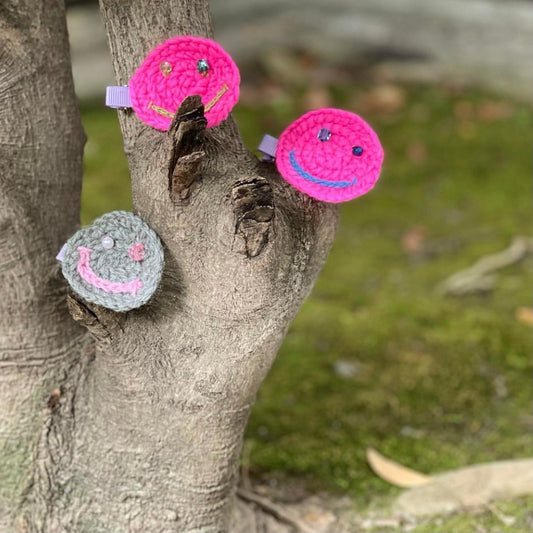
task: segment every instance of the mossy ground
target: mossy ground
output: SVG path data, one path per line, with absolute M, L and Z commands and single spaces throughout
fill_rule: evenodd
M 327 88 L 332 104 L 363 114 L 379 134 L 387 156 L 380 181 L 372 193 L 342 206 L 339 233 L 318 283 L 293 323 L 270 374 L 261 389 L 246 433 L 245 458 L 251 474 L 264 480 L 300 479 L 311 489 L 347 492 L 363 504 L 397 491 L 374 475 L 365 462 L 365 448 L 369 446 L 408 466 L 429 474 L 480 462 L 529 456 L 532 449 L 531 329 L 515 318 L 516 308 L 532 305 L 531 260 L 526 260 L 500 271 L 494 291 L 460 298 L 440 295 L 435 289 L 442 280 L 485 255 L 506 248 L 514 236 L 531 233 L 531 108 L 475 91 L 430 87 L 404 87 L 405 102 L 393 109 L 359 109 L 353 104 L 366 89 L 340 85 Z M 82 113 L 88 137 L 82 216 L 84 224 L 108 210 L 131 207 L 127 172 L 115 112 L 86 105 Z M 234 112 L 248 146 L 253 149 L 265 132 L 278 136 L 284 126 L 304 112 L 297 89 L 290 96 L 258 105 L 244 103 Z M 344 378 L 335 372 L 336 361 L 352 363 L 353 376 Z M 459 529 L 434 529 L 430 531 L 476 531 L 469 526 Z M 526 500 L 508 504 L 522 510 Z
M 532 530 L 533 522 L 533 497 L 523 497 L 512 500 L 502 500 L 493 502 L 483 509 L 467 510 L 449 515 L 421 518 L 415 523 L 398 527 L 388 527 L 381 525 L 375 528 L 370 527 L 366 530 L 370 533 L 398 533 L 408 531 L 412 533 L 528 533 Z

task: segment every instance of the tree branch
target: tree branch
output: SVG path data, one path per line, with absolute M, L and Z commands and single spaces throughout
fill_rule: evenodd
M 171 199 L 176 203 L 181 203 L 187 200 L 190 194 L 193 182 L 199 178 L 200 165 L 206 156 L 203 150 L 203 135 L 208 121 L 204 116 L 204 108 L 200 96 L 195 95 L 186 98 L 179 108 L 170 126 L 168 133 L 172 144 L 169 167 L 169 188 Z
M 82 298 L 74 293 L 67 295 L 67 305 L 69 312 L 74 320 L 86 328 L 95 338 L 101 342 L 110 342 L 114 334 L 122 331 L 122 327 L 126 318 L 123 313 L 118 313 L 113 311 L 86 301 Z

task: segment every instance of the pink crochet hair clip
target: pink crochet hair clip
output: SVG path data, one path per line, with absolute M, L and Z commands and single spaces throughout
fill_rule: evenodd
M 275 161 L 281 176 L 289 183 L 302 192 L 316 199 L 327 202 L 344 202 L 365 194 L 373 187 L 378 180 L 384 155 L 383 150 L 377 135 L 363 119 L 354 113 L 338 109 L 325 108 L 308 112 L 287 127 L 281 135 L 279 141 L 267 134 L 263 139 L 258 149 L 265 154 L 263 161 Z
M 125 108 L 132 107 L 138 117 L 147 124 L 159 130 L 167 131 L 179 106 L 186 97 L 192 95 L 200 95 L 205 108 L 208 127 L 215 126 L 226 118 L 238 100 L 240 77 L 238 69 L 231 57 L 220 45 L 210 39 L 188 36 L 170 38 L 152 50 L 130 80 L 129 85 L 125 87 L 109 86 L 106 91 L 106 105 L 113 108 Z

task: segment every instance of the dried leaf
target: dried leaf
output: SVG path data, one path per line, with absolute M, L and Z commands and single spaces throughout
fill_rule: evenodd
M 505 119 L 511 117 L 514 111 L 513 106 L 507 102 L 487 101 L 483 101 L 477 108 L 477 115 L 479 120 L 486 122 L 492 122 Z
M 407 231 L 402 237 L 402 249 L 406 252 L 412 254 L 416 254 L 422 252 L 425 244 L 427 232 L 425 228 L 421 226 L 415 226 Z
M 321 86 L 312 86 L 306 93 L 304 97 L 304 103 L 306 109 L 317 109 L 321 108 L 332 107 L 333 103 L 332 98 L 329 91 L 327 87 Z
M 367 461 L 374 472 L 382 479 L 394 485 L 401 487 L 415 487 L 427 484 L 431 482 L 432 478 L 393 461 L 383 456 L 378 452 L 371 448 L 367 448 L 366 453 Z
M 393 85 L 381 85 L 366 93 L 360 97 L 359 108 L 369 113 L 373 112 L 378 113 L 393 113 L 403 108 L 406 103 L 405 91 L 400 87 Z
M 529 326 L 533 326 L 533 308 L 523 307 L 521 307 L 516 310 L 515 315 L 517 320 Z
M 496 498 L 510 498 L 533 494 L 533 459 L 517 459 L 506 461 L 500 461 L 475 465 L 456 470 L 434 475 L 429 483 L 423 486 L 412 488 L 401 493 L 393 505 L 394 512 L 406 513 L 416 516 L 449 512 L 470 507 L 483 507 Z
M 419 140 L 415 140 L 410 143 L 407 148 L 407 156 L 411 162 L 415 164 L 419 164 L 424 163 L 427 159 L 427 150 L 425 144 Z
M 471 266 L 454 274 L 441 283 L 436 290 L 443 294 L 460 295 L 477 292 L 483 292 L 493 289 L 496 277 L 490 274 L 495 271 L 514 264 L 533 252 L 533 238 L 521 237 L 515 237 L 509 247 L 500 252 L 488 255 L 482 257 Z

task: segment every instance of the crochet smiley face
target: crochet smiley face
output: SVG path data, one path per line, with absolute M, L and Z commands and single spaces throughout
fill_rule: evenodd
M 341 202 L 350 200 L 366 193 L 374 186 L 379 176 L 384 155 L 382 147 L 376 134 L 368 124 L 356 114 L 344 110 L 324 108 L 307 113 L 294 122 L 281 134 L 275 153 L 277 167 L 284 179 L 300 191 L 316 199 L 328 202 Z
M 169 39 L 152 50 L 134 74 L 129 84 L 129 97 L 134 111 L 141 120 L 159 130 L 168 130 L 173 117 L 183 100 L 189 95 L 200 95 L 203 103 L 208 127 L 215 126 L 226 118 L 238 100 L 240 77 L 237 66 L 227 52 L 213 40 L 197 37 L 186 36 Z
M 116 211 L 104 215 L 96 220 L 92 225 L 80 230 L 67 241 L 62 261 L 63 274 L 74 291 L 88 301 L 116 311 L 127 311 L 140 306 L 148 301 L 160 282 L 163 265 L 163 251 L 159 238 L 140 218 L 128 212 Z

